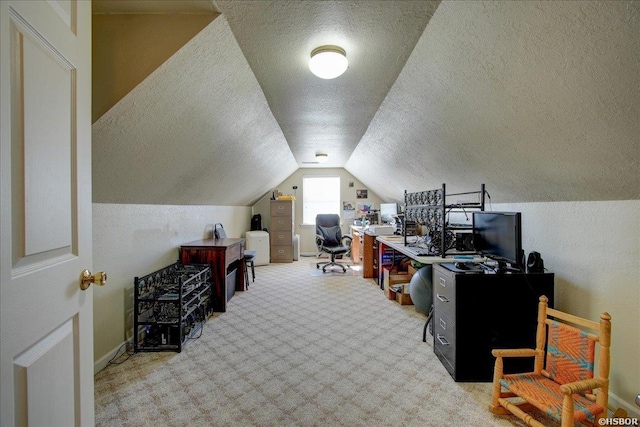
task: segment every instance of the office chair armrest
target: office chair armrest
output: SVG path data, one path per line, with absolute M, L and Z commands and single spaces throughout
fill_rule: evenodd
M 348 243 L 350 244 L 352 241 L 353 240 L 351 236 L 345 235 L 343 235 L 342 238 L 343 241 L 346 240 L 350 241 Z
M 560 386 L 560 389 L 563 394 L 568 395 L 578 393 L 583 393 L 595 389 L 600 388 L 608 384 L 608 380 L 603 378 L 596 378 L 592 379 L 587 379 L 565 384 Z
M 537 349 L 521 348 L 519 349 L 493 349 L 491 354 L 495 357 L 535 357 L 537 353 Z

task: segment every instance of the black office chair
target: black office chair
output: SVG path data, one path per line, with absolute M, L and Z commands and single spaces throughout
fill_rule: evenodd
M 327 268 L 333 266 L 338 266 L 342 268 L 343 272 L 346 272 L 346 267 L 342 264 L 335 262 L 336 255 L 344 255 L 350 252 L 352 237 L 342 234 L 342 230 L 340 226 L 340 216 L 336 214 L 318 214 L 316 217 L 316 243 L 321 253 L 328 253 L 331 257 L 330 262 L 317 262 L 317 269 L 323 264 L 323 272 L 327 272 Z

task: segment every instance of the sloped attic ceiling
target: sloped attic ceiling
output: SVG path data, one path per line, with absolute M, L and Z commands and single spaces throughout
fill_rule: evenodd
M 94 201 L 122 203 L 173 203 L 251 204 L 296 170 L 288 161 L 294 157 L 298 166 L 315 167 L 305 164 L 319 152 L 330 154 L 325 167 L 343 167 L 408 58 L 439 1 L 280 1 L 275 2 L 257 1 L 215 2 L 215 9 L 224 13 L 150 77 L 94 124 Z M 310 50 L 320 44 L 344 45 L 353 61 L 349 72 L 335 80 L 326 81 L 312 76 L 307 67 Z M 234 96 L 236 89 L 268 102 L 268 114 L 256 113 L 253 98 Z M 259 132 L 275 126 L 283 130 L 269 134 L 286 145 L 268 144 Z M 170 161 L 173 170 L 162 172 L 145 164 Z M 217 159 L 212 152 L 221 150 L 244 154 L 244 158 L 227 156 Z M 142 2 L 149 14 L 149 4 L 158 4 L 160 11 L 166 13 L 165 2 Z M 247 107 L 225 117 L 226 111 L 232 105 L 242 106 Z M 132 152 L 149 158 L 139 164 L 131 158 Z M 210 164 L 212 168 L 203 173 L 194 161 Z M 217 97 L 218 89 L 230 96 L 212 102 L 210 95 Z M 126 11 L 126 3 L 109 9 L 110 13 Z M 101 171 L 117 171 L 117 183 Z M 182 112 L 192 108 L 198 115 L 188 116 Z M 254 74 L 244 73 L 248 61 Z M 187 181 L 190 186 L 187 193 L 180 189 Z M 143 111 L 135 112 L 135 105 L 144 105 Z M 180 126 L 188 127 L 188 133 L 182 135 Z M 174 157 L 178 146 L 183 158 Z M 217 176 L 224 177 L 224 181 L 212 179 Z M 211 34 L 225 34 L 214 39 Z M 198 78 L 184 78 L 192 74 Z
M 440 187 L 441 182 L 459 190 L 473 190 L 485 182 L 494 202 L 511 202 L 640 199 L 640 2 L 443 2 L 439 6 L 414 51 L 345 168 L 384 198 L 400 200 L 404 189 L 415 191 Z
M 297 169 L 297 164 L 256 80 L 232 35 L 226 20 L 220 16 L 128 94 L 93 125 L 93 202 L 135 204 L 250 205 Z
M 425 14 L 426 27 L 407 59 L 376 113 L 359 117 L 357 125 L 367 129 L 350 157 L 328 167 L 343 167 L 386 200 L 400 200 L 404 190 L 414 191 L 438 187 L 444 182 L 453 189 L 473 189 L 485 182 L 494 202 L 631 199 L 640 199 L 640 3 L 636 2 L 441 2 L 433 15 Z M 223 6 L 220 16 L 94 124 L 94 202 L 184 204 L 249 205 L 283 181 L 305 160 L 303 152 L 294 148 L 305 123 L 287 122 L 287 115 L 278 109 L 291 86 L 306 105 L 321 104 L 301 82 L 310 80 L 307 69 L 281 76 L 282 91 L 278 91 L 259 50 L 250 48 L 254 19 L 242 19 L 243 3 L 247 8 L 268 7 L 276 3 L 233 1 L 233 25 L 228 25 Z M 336 109 L 318 115 L 309 150 L 322 150 L 326 130 L 347 136 L 352 128 L 348 108 Z M 349 76 L 349 84 L 330 91 L 348 106 L 354 90 L 372 82 L 363 76 Z M 292 51 L 292 44 L 270 44 L 276 58 L 306 56 L 309 52 Z M 274 33 L 288 32 L 288 17 L 266 15 L 274 19 Z M 305 15 L 298 7 L 279 7 L 279 14 Z M 390 9 L 403 7 L 404 2 L 380 2 Z M 318 7 L 336 2 L 284 2 L 293 5 L 312 3 Z M 382 55 L 369 66 L 385 69 Z M 341 25 L 359 26 L 356 15 Z M 358 66 L 352 63 L 347 73 L 357 74 Z M 331 22 L 332 29 L 340 33 L 339 23 Z M 394 66 L 405 61 L 392 56 Z M 382 22 L 380 31 L 390 31 Z M 259 30 L 254 37 L 266 37 Z
M 362 137 L 380 105 L 402 69 L 438 5 L 439 1 L 277 1 L 273 2 L 251 1 L 217 0 L 216 5 L 227 19 L 234 35 L 264 92 L 270 107 L 300 167 L 317 167 L 306 164 L 319 152 L 328 153 L 328 160 L 321 167 L 344 166 Z M 322 45 L 337 45 L 345 49 L 350 68 L 343 75 L 331 80 L 320 79 L 310 72 L 308 66 L 311 50 Z

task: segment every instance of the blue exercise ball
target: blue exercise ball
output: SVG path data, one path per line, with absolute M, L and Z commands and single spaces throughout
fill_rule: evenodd
M 433 303 L 432 265 L 425 265 L 414 274 L 410 282 L 409 288 L 411 299 L 416 309 L 426 315 L 428 314 Z

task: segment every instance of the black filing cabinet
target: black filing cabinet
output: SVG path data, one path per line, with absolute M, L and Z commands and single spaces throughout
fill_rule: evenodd
M 549 304 L 553 307 L 554 293 L 554 273 L 521 273 L 487 274 L 482 271 L 461 272 L 451 264 L 434 265 L 433 272 L 434 313 L 433 322 L 434 351 L 455 381 L 468 382 L 483 382 L 492 381 L 495 358 L 490 354 L 493 348 L 534 348 L 539 296 L 546 295 L 549 299 Z M 531 370 L 533 366 L 532 358 L 505 361 L 504 369 L 506 373 Z

